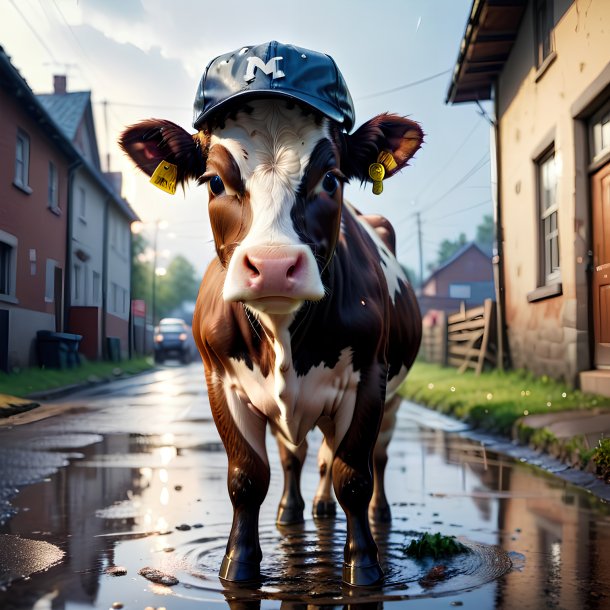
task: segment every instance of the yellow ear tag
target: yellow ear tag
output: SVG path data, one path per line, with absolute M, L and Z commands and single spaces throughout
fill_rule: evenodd
M 160 189 L 172 195 L 176 193 L 177 179 L 177 167 L 176 165 L 166 161 L 161 161 L 153 173 L 150 179 L 151 183 Z
M 382 164 L 385 168 L 387 172 L 391 172 L 397 167 L 397 163 L 394 158 L 392 154 L 386 151 L 380 151 L 377 162 Z
M 373 193 L 377 195 L 381 194 L 383 190 L 383 185 L 382 181 L 385 175 L 385 170 L 384 166 L 380 163 L 374 163 L 369 166 L 369 176 L 373 182 Z

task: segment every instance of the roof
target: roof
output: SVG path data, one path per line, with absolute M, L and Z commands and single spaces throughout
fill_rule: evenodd
M 491 257 L 489 256 L 473 241 L 466 244 L 457 250 L 450 258 L 434 269 L 434 270 L 430 275 L 423 283 L 423 286 L 445 269 L 453 264 L 458 259 L 462 257 L 465 253 L 471 249 L 474 249 L 491 262 Z
M 9 57 L 0 45 L 0 86 L 11 92 L 20 103 L 21 108 L 32 117 L 60 151 L 71 161 L 78 161 L 80 155 L 38 99 L 23 77 L 11 62 Z
M 82 92 L 71 92 L 63 94 L 41 94 L 37 95 L 38 99 L 53 118 L 69 140 L 73 141 L 76 135 L 77 129 L 90 102 L 91 93 L 87 91 Z
M 529 0 L 473 0 L 471 11 L 461 43 L 456 64 L 454 68 L 451 83 L 447 94 L 446 103 L 457 103 L 489 100 L 492 96 L 492 87 L 510 54 L 516 39 L 520 24 Z
M 33 91 L 12 63 L 4 48 L 0 45 L 0 85 L 12 93 L 20 102 L 21 107 L 36 121 L 58 149 L 66 155 L 69 160 L 79 166 L 83 166 L 114 202 L 122 213 L 132 222 L 139 219 L 137 215 L 126 200 L 121 197 L 112 187 L 103 174 L 82 156 L 64 130 L 60 127 L 53 114 Z M 90 96 L 87 100 L 90 106 Z

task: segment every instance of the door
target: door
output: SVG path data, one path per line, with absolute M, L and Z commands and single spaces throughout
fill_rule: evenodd
M 54 270 L 54 302 L 55 324 L 55 332 L 63 332 L 63 270 L 59 267 L 56 266 Z
M 596 368 L 610 368 L 610 163 L 593 175 L 592 182 L 592 201 L 593 259 L 592 298 L 593 306 L 595 351 L 594 358 Z

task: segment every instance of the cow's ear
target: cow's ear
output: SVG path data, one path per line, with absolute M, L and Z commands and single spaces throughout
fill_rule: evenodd
M 119 145 L 131 158 L 142 171 L 151 176 L 161 161 L 170 162 L 177 166 L 176 182 L 183 184 L 190 179 L 196 179 L 205 172 L 205 168 L 209 142 L 209 136 L 205 133 L 190 134 L 182 128 L 170 121 L 157 119 L 150 119 L 127 128 L 121 135 L 119 139 Z
M 421 146 L 424 135 L 418 123 L 411 120 L 397 115 L 384 113 L 377 116 L 362 125 L 352 135 L 342 134 L 339 138 L 341 145 L 341 171 L 349 178 L 358 178 L 361 182 L 370 181 L 369 170 L 370 165 L 380 160 L 380 153 L 390 153 L 395 162 L 383 163 L 386 167 L 385 178 L 392 176 L 406 166 L 409 160 Z

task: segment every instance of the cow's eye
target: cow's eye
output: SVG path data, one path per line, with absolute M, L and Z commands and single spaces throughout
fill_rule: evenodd
M 334 195 L 338 187 L 339 182 L 336 176 L 329 172 L 325 176 L 322 182 L 322 186 L 325 191 L 330 195 Z
M 210 179 L 209 184 L 210 189 L 212 193 L 216 196 L 220 195 L 224 192 L 225 188 L 223 181 L 217 174 Z

